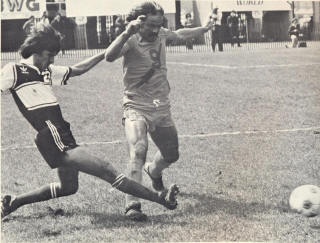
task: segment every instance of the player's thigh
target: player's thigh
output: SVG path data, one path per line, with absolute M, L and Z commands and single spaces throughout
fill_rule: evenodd
M 151 137 L 154 142 L 159 149 L 162 154 L 164 158 L 168 157 L 172 158 L 173 157 L 175 158 L 179 156 L 178 154 L 179 148 L 178 136 L 176 127 L 173 125 L 174 126 L 166 127 L 156 127 L 156 129 L 152 132 L 150 132 Z
M 147 122 L 143 117 L 139 117 L 139 116 L 134 119 L 126 118 L 124 122 L 125 133 L 126 135 L 127 141 L 129 145 L 129 149 L 132 151 L 137 151 L 138 149 L 138 152 L 142 153 L 146 152 L 146 151 L 148 147 L 148 143 L 147 130 L 148 132 Z

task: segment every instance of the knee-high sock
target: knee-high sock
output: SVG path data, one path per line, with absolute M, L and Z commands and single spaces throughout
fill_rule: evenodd
M 43 186 L 42 187 L 37 189 L 17 196 L 15 200 L 12 203 L 14 208 L 18 208 L 24 205 L 38 202 L 45 201 L 62 196 L 61 189 L 60 183 L 51 183 L 51 184 Z
M 131 195 L 137 197 L 147 200 L 159 203 L 160 201 L 160 193 L 154 192 L 150 190 L 142 185 L 128 178 L 124 175 L 120 174 L 115 180 L 112 184 L 112 186 L 123 192 Z

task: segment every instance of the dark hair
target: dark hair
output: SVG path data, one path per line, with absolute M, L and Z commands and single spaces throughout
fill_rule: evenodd
M 155 15 L 158 13 L 160 13 L 162 15 L 164 15 L 164 11 L 162 7 L 157 3 L 154 1 L 147 1 L 140 4 L 133 8 L 129 14 L 126 19 L 128 23 L 129 22 L 135 20 L 141 15 L 145 15 L 150 14 Z
M 190 17 L 191 19 L 191 13 L 187 13 L 185 16 L 185 18 L 186 18 Z
M 55 30 L 50 24 L 40 23 L 39 23 L 32 28 L 30 33 L 26 38 L 24 42 L 21 46 L 19 50 L 22 57 L 25 58 L 29 58 L 31 55 L 35 54 L 39 54 L 43 52 L 45 50 L 58 53 L 59 52 L 61 48 L 60 43 L 61 38 L 60 33 Z

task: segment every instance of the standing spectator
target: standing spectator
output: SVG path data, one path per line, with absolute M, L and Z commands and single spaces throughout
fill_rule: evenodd
M 40 20 L 40 22 L 46 24 L 50 24 L 47 14 L 47 11 L 44 11 L 42 16 Z
M 62 54 L 64 54 L 66 49 L 71 46 L 74 41 L 73 38 L 73 30 L 76 24 L 75 23 L 72 19 L 70 19 L 65 16 L 63 16 L 59 13 L 57 13 L 57 14 L 53 20 L 52 19 L 51 26 L 53 27 L 60 33 L 61 37 L 61 48 Z
M 310 19 L 308 23 L 308 39 L 311 40 L 312 40 L 313 25 L 313 16 L 310 16 Z
M 121 16 L 118 16 L 115 21 L 115 37 L 119 36 L 125 29 L 125 25 L 124 21 Z
M 61 48 L 62 54 L 64 54 L 66 49 L 66 40 L 67 30 L 66 28 L 67 26 L 65 18 L 67 18 L 60 15 L 62 14 L 58 13 L 57 14 L 53 20 L 52 19 L 51 26 L 53 27 L 60 33 L 61 37 Z
M 300 26 L 298 22 L 298 19 L 296 18 L 295 17 L 292 21 L 290 26 L 289 27 L 288 33 L 291 39 L 291 43 L 292 43 L 291 47 L 294 48 L 296 48 L 298 45 L 298 39 L 300 32 Z M 286 47 L 288 48 L 287 44 Z
M 228 16 L 227 20 L 227 24 L 228 26 L 231 39 L 231 46 L 233 47 L 236 39 L 238 47 L 240 47 L 239 33 L 239 22 L 238 17 L 235 11 L 234 10 L 230 13 L 232 14 Z
M 192 17 L 190 13 L 187 13 L 185 17 L 186 17 L 185 23 L 184 26 L 186 28 L 193 28 L 194 26 Z M 193 49 L 193 45 L 194 39 L 192 38 L 190 38 L 186 40 L 186 48 L 191 50 Z
M 223 47 L 222 32 L 221 19 L 221 15 L 218 14 L 218 8 L 214 8 L 211 15 L 210 14 L 210 19 L 213 24 L 213 27 L 211 31 L 211 37 L 212 41 L 211 43 L 213 52 L 214 50 L 215 52 L 215 47 L 218 42 L 218 47 L 219 51 L 223 52 Z
M 109 33 L 110 39 L 110 41 L 108 42 L 112 43 L 116 37 L 115 30 L 115 25 L 111 25 L 110 30 L 110 35 Z
M 34 27 L 35 23 L 35 19 L 33 15 L 31 16 L 30 16 L 28 20 L 24 23 L 23 28 L 24 31 L 26 36 L 30 34 L 31 33 L 31 29 Z
M 57 11 L 56 7 L 50 7 L 50 9 L 46 11 L 44 11 L 40 21 L 45 24 L 51 24 L 53 20 L 54 20 L 57 15 L 59 15 L 58 10 Z

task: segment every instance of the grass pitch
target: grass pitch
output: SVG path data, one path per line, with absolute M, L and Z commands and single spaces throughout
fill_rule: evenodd
M 168 77 L 171 87 L 172 112 L 180 135 L 180 160 L 164 173 L 165 184 L 176 182 L 180 187 L 179 208 L 172 212 L 152 203 L 143 200 L 143 209 L 149 216 L 149 221 L 142 223 L 129 222 L 123 215 L 124 207 L 124 194 L 111 190 L 110 184 L 81 173 L 79 192 L 75 195 L 23 207 L 17 210 L 2 223 L 2 242 L 81 242 L 149 241 L 256 241 L 317 242 L 320 238 L 320 217 L 305 218 L 290 211 L 288 205 L 289 193 L 296 187 L 303 184 L 312 184 L 320 186 L 320 68 L 320 49 L 271 49 L 247 52 L 237 51 L 226 53 L 201 53 L 167 54 Z M 68 86 L 55 88 L 65 119 L 70 122 L 76 140 L 98 156 L 112 162 L 121 171 L 125 170 L 128 157 L 127 147 L 121 121 L 122 74 L 121 62 L 111 63 L 103 62 L 85 75 L 71 79 Z M 56 170 L 50 170 L 32 143 L 35 133 L 19 112 L 10 95 L 2 95 L 1 138 L 1 187 L 2 193 L 20 194 L 56 180 Z M 58 57 L 55 63 L 70 65 L 82 59 Z M 151 142 L 147 160 L 151 160 L 156 148 Z M 148 178 L 144 177 L 144 185 L 151 186 Z

